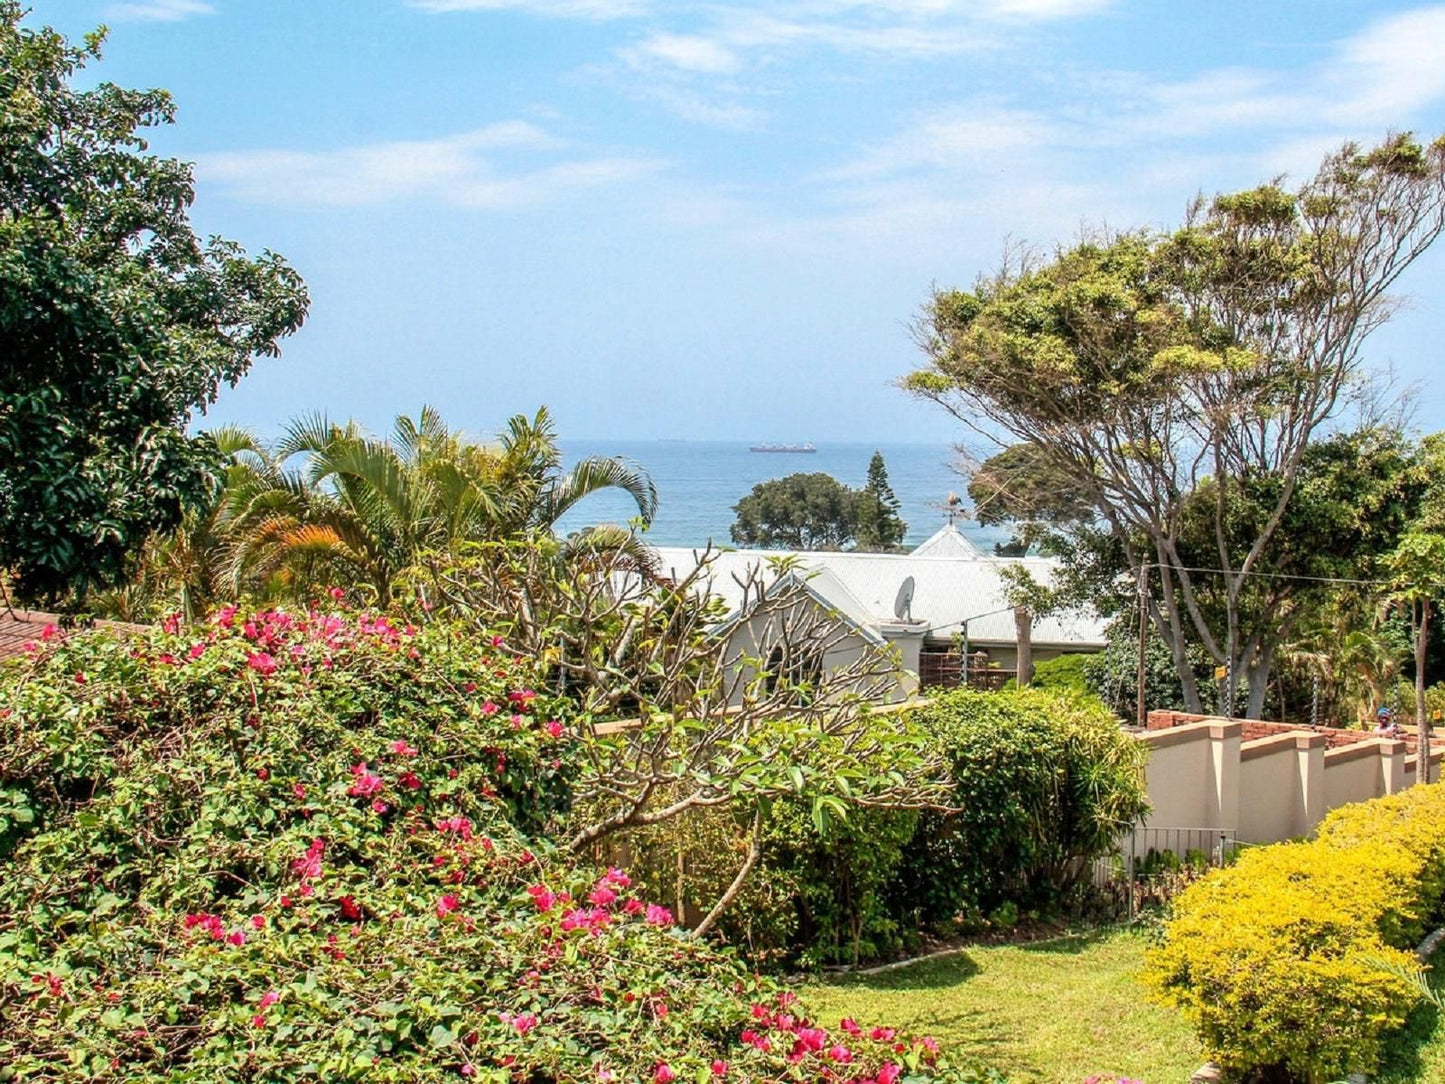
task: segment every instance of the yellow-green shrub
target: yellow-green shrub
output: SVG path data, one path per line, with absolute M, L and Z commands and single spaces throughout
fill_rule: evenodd
M 1278 1066 L 1305 1080 L 1331 1079 L 1376 1068 L 1383 1039 L 1404 1021 L 1417 996 L 1410 983 L 1394 972 L 1415 966 L 1409 949 L 1440 910 L 1445 852 L 1445 787 L 1417 787 L 1398 795 L 1337 810 L 1324 821 L 1315 840 L 1253 849 L 1234 866 L 1215 872 L 1180 894 L 1160 945 L 1151 952 L 1146 979 L 1164 1001 L 1181 1009 L 1190 1018 L 1212 1058 L 1233 1071 Z

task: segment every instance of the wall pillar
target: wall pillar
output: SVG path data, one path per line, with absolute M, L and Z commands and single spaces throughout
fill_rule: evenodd
M 1209 726 L 1211 779 L 1213 794 L 1213 823 L 1208 827 L 1215 827 L 1233 837 L 1237 831 L 1239 823 L 1240 758 L 1242 726 L 1237 722 L 1215 722 Z
M 1382 739 L 1378 742 L 1380 773 L 1381 771 L 1380 795 L 1394 794 L 1405 789 L 1405 768 L 1406 746 L 1403 741 Z
M 1297 766 L 1296 776 L 1297 792 L 1295 815 L 1295 833 L 1300 836 L 1310 833 L 1323 817 L 1326 811 L 1324 779 L 1324 753 L 1327 746 L 1326 735 L 1313 733 L 1300 733 L 1295 735 Z

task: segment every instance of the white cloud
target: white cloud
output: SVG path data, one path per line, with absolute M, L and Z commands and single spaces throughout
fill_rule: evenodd
M 411 200 L 426 200 L 478 208 L 509 208 L 544 204 L 578 191 L 636 179 L 661 167 L 656 160 L 618 156 L 571 159 L 547 164 L 500 163 L 500 152 L 552 153 L 567 145 L 528 122 L 510 120 L 435 140 L 392 141 L 324 151 L 256 150 L 200 155 L 196 170 L 201 183 L 214 183 L 233 198 L 263 203 L 356 206 Z
M 1002 156 L 1012 156 L 1065 142 L 1062 126 L 1035 112 L 998 107 L 987 103 L 976 103 L 923 116 L 887 141 L 867 148 L 855 159 L 823 175 L 825 179 L 837 181 L 873 178 L 917 170 L 987 169 Z
M 537 16 L 599 20 L 620 19 L 644 14 L 650 7 L 646 0 L 409 0 L 412 6 L 432 12 L 489 11 L 516 11 Z
M 1335 80 L 1345 94 L 1331 114 L 1339 121 L 1358 120 L 1374 123 L 1398 123 L 1398 119 L 1445 96 L 1445 7 L 1437 6 L 1406 12 L 1376 22 L 1341 46 L 1340 69 Z
M 1324 156 L 1350 136 L 1369 143 L 1390 128 L 1408 127 L 1445 100 L 1445 6 L 1435 6 L 1376 20 L 1354 35 L 1319 48 L 1312 59 L 1292 70 L 1235 67 L 1207 70 L 1171 82 L 1120 72 L 1056 73 L 1055 105 L 1008 97 L 964 101 L 918 113 L 886 138 L 862 145 L 837 165 L 804 179 L 808 212 L 789 219 L 767 212 L 760 200 L 752 215 L 737 211 L 738 232 L 751 245 L 843 252 L 853 243 L 885 260 L 892 246 L 910 250 L 926 237 L 928 250 L 967 249 L 985 261 L 1004 236 L 1065 239 L 1087 223 L 1170 226 L 1194 191 L 1241 187 L 1284 172 L 1298 178 L 1310 175 Z
M 623 51 L 624 57 L 632 67 L 641 67 L 652 61 L 658 61 L 686 71 L 714 74 L 726 74 L 736 72 L 741 66 L 740 60 L 734 51 L 721 41 L 700 36 L 668 33 L 655 33 L 639 44 Z
M 105 10 L 105 17 L 117 21 L 174 22 L 201 15 L 214 14 L 215 8 L 204 0 L 132 0 L 132 2 L 111 3 Z
M 1114 6 L 1115 0 L 992 0 L 985 7 L 989 14 L 998 17 L 1032 21 L 1048 21 L 1092 15 Z

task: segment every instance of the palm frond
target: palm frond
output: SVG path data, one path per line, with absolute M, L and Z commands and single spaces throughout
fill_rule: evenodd
M 604 489 L 615 488 L 627 492 L 634 500 L 643 524 L 650 524 L 655 516 L 658 500 L 656 487 L 647 471 L 639 465 L 621 458 L 590 457 L 579 462 L 567 475 L 553 481 L 545 487 L 538 501 L 535 521 L 538 526 L 551 526 L 572 507 L 587 496 Z

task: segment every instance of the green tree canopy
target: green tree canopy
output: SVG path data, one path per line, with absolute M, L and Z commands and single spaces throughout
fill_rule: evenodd
M 865 487 L 855 497 L 855 532 L 857 549 L 873 551 L 893 551 L 901 546 L 908 527 L 899 515 L 900 503 L 889 482 L 885 462 L 881 452 L 875 451 L 870 461 Z
M 1393 312 L 1389 289 L 1445 227 L 1445 139 L 1426 145 L 1403 133 L 1366 150 L 1350 143 L 1325 159 L 1315 177 L 1291 191 L 1276 183 L 1195 203 L 1176 232 L 1105 234 L 1042 261 L 1015 263 L 970 291 L 939 291 L 925 311 L 919 332 L 929 365 L 905 381 L 913 392 L 936 402 L 985 437 L 1029 446 L 1088 503 L 1123 549 L 1128 568 L 1155 578 L 1148 616 L 1171 649 L 1191 708 L 1201 703 L 1188 648 L 1195 641 L 1235 674 L 1250 674 L 1252 703 L 1268 678 L 1275 612 L 1254 606 L 1253 579 L 1272 559 L 1312 441 L 1331 421 L 1362 374 L 1364 341 Z M 1206 512 L 1213 544 L 1202 565 L 1185 556 L 1192 531 L 1185 505 L 1208 484 L 1216 498 Z M 1246 535 L 1230 526 L 1239 509 L 1261 498 L 1266 487 L 1272 494 Z M 1207 589 L 1219 600 L 1211 610 L 1199 601 Z
M 825 472 L 794 474 L 760 483 L 734 507 L 736 518 L 731 530 L 732 541 L 740 545 L 805 550 L 843 549 L 854 537 L 856 530 L 856 495 L 851 489 Z
M 1015 526 L 1015 535 L 1009 543 L 995 545 L 1000 555 L 1023 556 L 1033 544 L 1046 539 L 1053 531 L 1090 522 L 1095 518 L 1093 506 L 1066 474 L 1053 465 L 1046 454 L 1033 444 L 1015 444 L 990 457 L 978 466 L 968 483 L 968 492 L 974 508 L 974 518 L 983 526 L 1010 524 Z
M 213 402 L 222 384 L 235 384 L 257 356 L 278 354 L 278 341 L 301 327 L 309 302 L 300 276 L 273 252 L 251 260 L 235 243 L 217 238 L 202 243 L 187 220 L 194 194 L 191 166 L 147 153 L 144 129 L 174 122 L 174 103 L 164 90 L 129 90 L 107 83 L 82 91 L 70 85 L 83 67 L 100 56 L 101 32 L 77 46 L 51 30 L 23 27 L 24 9 L 13 0 L 0 0 L 0 336 L 6 355 L 0 370 L 0 564 L 23 599 L 49 599 L 121 582 L 149 534 L 177 526 L 186 508 L 203 502 L 220 484 L 221 455 L 212 439 L 186 433 L 194 411 Z

